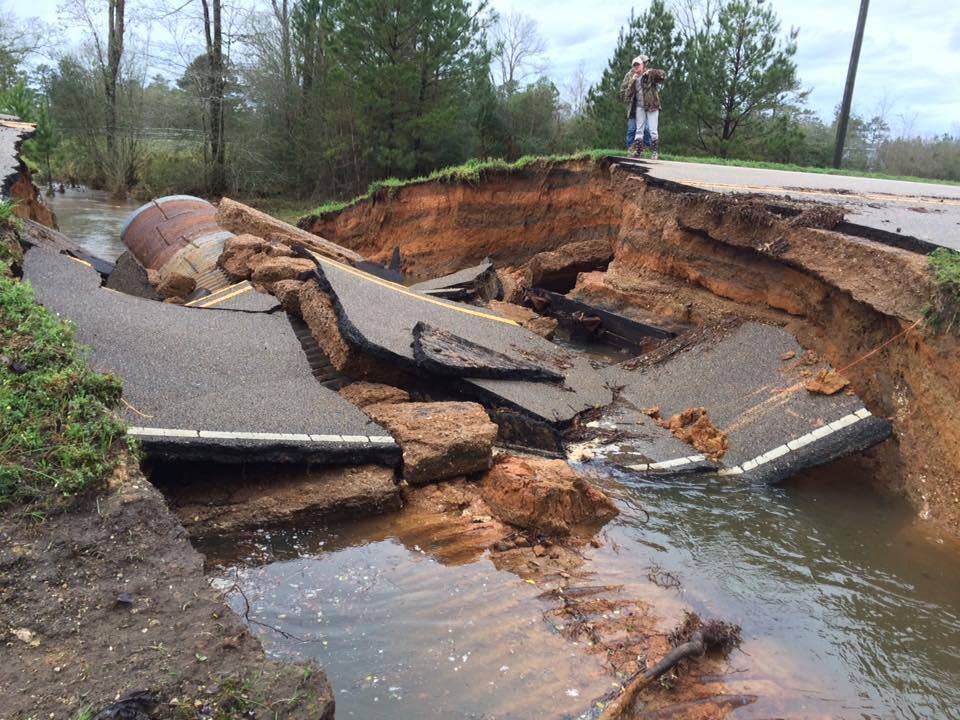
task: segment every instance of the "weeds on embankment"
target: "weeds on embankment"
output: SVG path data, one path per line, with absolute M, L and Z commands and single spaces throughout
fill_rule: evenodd
M 538 163 L 548 164 L 560 162 L 591 159 L 595 161 L 606 156 L 622 153 L 616 150 L 591 150 L 565 155 L 533 156 L 524 156 L 512 162 L 501 159 L 490 159 L 484 160 L 472 159 L 460 165 L 438 169 L 425 176 L 403 179 L 391 178 L 375 181 L 369 185 L 366 192 L 348 201 L 331 201 L 317 207 L 309 214 L 316 217 L 338 212 L 384 193 L 391 196 L 403 187 L 435 181 L 443 183 L 479 183 L 485 174 L 492 171 L 519 171 Z
M 0 509 L 16 503 L 28 503 L 38 512 L 55 507 L 101 482 L 117 463 L 116 444 L 125 437 L 125 426 L 111 411 L 120 404 L 122 386 L 118 378 L 93 372 L 87 366 L 71 325 L 58 319 L 35 301 L 31 285 L 11 277 L 8 264 L 0 260 L 0 431 Z M 0 235 L 10 232 L 11 224 L 0 223 Z
M 953 329 L 959 329 L 957 321 L 960 316 L 960 252 L 945 248 L 939 248 L 928 256 L 929 266 L 937 285 L 938 291 L 937 296 L 925 309 L 926 322 L 933 330 L 947 332 Z

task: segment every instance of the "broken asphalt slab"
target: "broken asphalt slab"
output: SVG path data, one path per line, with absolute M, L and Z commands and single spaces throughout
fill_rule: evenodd
M 533 363 L 565 378 L 563 384 L 510 379 L 463 378 L 456 380 L 460 394 L 478 399 L 485 404 L 513 408 L 550 423 L 566 423 L 583 411 L 610 403 L 614 397 L 611 389 L 586 358 L 567 351 L 505 318 L 475 307 L 424 295 L 403 286 L 388 282 L 331 260 L 316 256 L 320 285 L 332 298 L 341 335 L 354 347 L 388 363 L 414 370 L 421 369 L 413 348 L 415 325 L 422 323 L 519 362 Z
M 960 220 L 960 186 L 828 174 L 666 161 L 647 162 L 617 157 L 614 162 L 637 169 L 645 178 L 718 193 L 755 193 L 839 205 L 845 209 L 845 221 L 838 229 L 844 232 L 866 236 L 910 249 L 910 238 L 924 243 L 960 250 L 960 236 L 957 231 Z
M 467 268 L 448 275 L 411 285 L 409 289 L 436 297 L 440 297 L 452 300 L 465 300 L 477 298 L 484 300 L 499 300 L 503 298 L 503 287 L 496 273 L 494 263 L 488 258 L 478 265 Z
M 804 351 L 789 334 L 778 328 L 757 323 L 745 323 L 716 338 L 709 338 L 655 365 L 630 370 L 618 365 L 602 371 L 612 384 L 622 387 L 617 404 L 604 414 L 603 422 L 634 437 L 619 441 L 619 465 L 645 472 L 690 472 L 717 471 L 723 475 L 747 475 L 751 479 L 774 484 L 805 468 L 865 449 L 887 438 L 892 430 L 888 421 L 870 414 L 857 396 L 840 393 L 830 396 L 808 393 L 803 384 L 825 364 L 819 361 L 803 362 Z M 689 408 L 705 407 L 712 423 L 726 434 L 730 447 L 719 463 L 711 463 L 690 446 L 680 443 L 653 419 L 644 415 L 641 409 L 658 407 L 664 420 Z M 647 460 L 633 462 L 638 455 Z
M 317 381 L 284 312 L 271 314 L 194 309 L 142 299 L 100 287 L 100 276 L 85 263 L 35 247 L 26 254 L 23 274 L 32 283 L 38 302 L 76 324 L 78 340 L 90 347 L 90 365 L 96 370 L 114 373 L 124 381 L 125 419 L 151 455 L 181 459 L 337 462 L 396 464 L 400 451 L 390 436 L 357 408 Z

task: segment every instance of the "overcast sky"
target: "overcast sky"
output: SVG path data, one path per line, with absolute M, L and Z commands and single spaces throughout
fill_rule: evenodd
M 854 99 L 854 110 L 869 117 L 886 101 L 888 122 L 894 130 L 928 135 L 945 132 L 960 135 L 960 0 L 872 0 Z M 503 14 L 515 9 L 534 17 L 547 44 L 547 73 L 563 90 L 582 63 L 589 83 L 598 80 L 615 45 L 618 32 L 630 13 L 631 3 L 614 0 L 491 0 L 492 6 Z M 780 17 L 785 32 L 791 26 L 800 27 L 796 60 L 803 86 L 811 91 L 809 107 L 828 119 L 841 98 L 859 0 L 769 0 Z M 58 0 L 0 0 L 0 7 L 24 17 L 37 16 L 48 22 L 55 22 Z M 639 15 L 648 5 L 647 0 L 632 5 Z

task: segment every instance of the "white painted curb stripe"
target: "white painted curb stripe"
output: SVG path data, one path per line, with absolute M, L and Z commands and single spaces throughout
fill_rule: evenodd
M 741 475 L 754 469 L 759 466 L 786 455 L 822 438 L 872 416 L 866 408 L 860 408 L 854 412 L 762 454 L 737 466 L 721 468 L 716 471 L 717 476 L 726 476 Z M 691 463 L 701 462 L 706 459 L 702 454 L 646 464 L 637 464 L 626 466 L 630 469 L 642 472 L 652 470 L 668 469 Z
M 376 436 L 354 435 L 347 436 L 333 435 L 311 435 L 300 433 L 229 432 L 225 431 L 191 430 L 172 428 L 159 428 L 130 426 L 127 431 L 130 435 L 145 437 L 169 437 L 199 439 L 225 439 L 234 440 L 271 441 L 362 444 L 391 445 L 395 444 L 393 438 L 389 436 Z

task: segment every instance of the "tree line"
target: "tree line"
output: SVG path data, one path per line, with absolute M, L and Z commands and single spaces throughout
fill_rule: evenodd
M 72 49 L 53 48 L 43 25 L 19 22 L 0 11 L 0 112 L 12 112 L 39 125 L 26 154 L 41 178 L 83 183 L 145 197 L 168 193 L 269 195 L 335 198 L 356 194 L 376 179 L 417 176 L 471 158 L 505 158 L 624 146 L 626 118 L 617 90 L 633 56 L 642 52 L 669 77 L 662 91 L 661 143 L 665 153 L 829 166 L 835 128 L 808 110 L 795 59 L 799 31 L 785 30 L 765 0 L 652 0 L 644 13 L 627 17 L 601 77 L 591 84 L 582 67 L 560 89 L 544 70 L 546 45 L 532 18 L 516 13 L 498 17 L 483 0 L 246 0 L 246 6 L 206 0 L 66 0 L 60 21 L 82 30 L 87 41 Z M 845 167 L 960 181 L 960 138 L 893 137 L 883 112 L 869 119 L 853 116 L 848 131 Z

